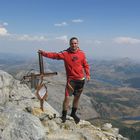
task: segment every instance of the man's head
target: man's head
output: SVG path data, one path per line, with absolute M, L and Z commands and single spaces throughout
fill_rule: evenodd
M 72 51 L 76 51 L 78 47 L 78 38 L 74 37 L 72 37 L 69 42 L 70 46 L 70 48 Z

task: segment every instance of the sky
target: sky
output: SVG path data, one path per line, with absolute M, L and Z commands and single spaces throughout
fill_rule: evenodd
M 86 54 L 88 58 L 111 58 L 122 58 L 126 57 L 138 60 L 140 60 L 140 7 L 140 0 L 0 0 L 0 53 L 17 53 L 26 56 L 35 56 L 39 48 L 40 49 L 48 51 L 58 52 L 64 50 L 69 47 L 69 39 L 72 37 L 77 37 L 79 40 L 79 46 Z

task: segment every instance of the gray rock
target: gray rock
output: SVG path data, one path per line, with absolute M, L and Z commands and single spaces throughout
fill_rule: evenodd
M 45 133 L 44 128 L 41 123 L 39 119 L 36 117 L 28 113 L 18 110 L 14 108 L 5 108 L 3 112 L 1 114 L 1 119 L 4 118 L 3 123 L 4 126 L 3 131 L 1 136 L 2 138 L 2 140 L 45 140 Z

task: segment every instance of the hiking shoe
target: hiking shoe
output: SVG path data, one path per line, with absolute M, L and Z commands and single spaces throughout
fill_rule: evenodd
M 80 121 L 80 118 L 75 114 L 72 114 L 69 116 L 73 117 L 74 120 L 77 125 Z
M 66 116 L 62 116 L 61 119 L 62 119 L 62 123 L 65 123 L 66 121 Z
M 62 118 L 62 123 L 65 123 L 66 121 L 66 119 L 67 111 L 63 110 L 65 111 L 62 111 L 62 115 L 61 120 Z

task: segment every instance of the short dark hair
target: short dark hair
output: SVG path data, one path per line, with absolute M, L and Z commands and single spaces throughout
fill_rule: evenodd
M 72 37 L 69 42 L 70 44 L 71 42 L 71 41 L 75 39 L 76 40 L 78 41 L 78 38 L 76 37 Z

